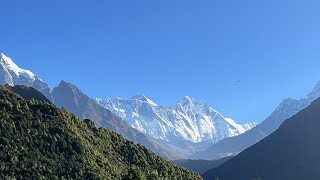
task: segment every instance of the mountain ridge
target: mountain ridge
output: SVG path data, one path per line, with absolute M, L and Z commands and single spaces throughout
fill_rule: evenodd
M 28 70 L 21 68 L 16 64 L 15 64 L 13 60 L 4 54 L 2 52 L 0 55 L 0 83 L 3 84 L 8 84 L 12 86 L 15 85 L 24 85 L 28 86 L 33 87 L 38 90 L 42 93 L 51 101 L 53 101 L 53 99 L 51 95 L 51 90 L 49 86 L 43 80 L 39 78 L 33 73 L 29 70 Z
M 63 80 L 61 82 L 57 87 L 51 90 L 48 85 L 30 71 L 31 73 L 26 75 L 33 75 L 28 80 L 23 76 L 15 75 L 20 71 L 29 71 L 29 70 L 22 69 L 13 62 L 9 57 L 2 55 L 0 63 L 0 84 L 10 84 L 11 86 L 16 85 L 23 85 L 35 88 L 37 90 L 38 90 L 48 98 L 54 104 L 59 107 L 63 107 L 75 114 L 79 117 L 83 119 L 89 118 L 93 121 L 98 125 L 111 130 L 120 134 L 136 143 L 140 143 L 144 145 L 148 148 L 165 158 L 170 159 L 185 158 L 177 153 L 173 152 L 171 148 L 151 137 L 147 136 L 132 128 L 116 115 L 102 107 L 99 104 L 83 93 L 74 85 Z M 6 63 L 12 65 L 15 69 L 19 69 L 15 72 L 6 67 Z M 57 91 L 57 89 L 61 90 L 63 91 Z M 31 78 L 35 76 L 35 79 Z M 41 87 L 47 87 L 44 89 Z M 36 84 L 38 83 L 42 85 Z
M 98 126 L 103 127 L 115 132 L 136 143 L 140 143 L 160 155 L 169 159 L 183 158 L 179 154 L 174 152 L 168 147 L 164 144 L 159 142 L 151 137 L 148 136 L 136 130 L 130 126 L 124 121 L 109 110 L 106 109 L 101 106 L 95 101 L 86 95 L 79 89 L 74 85 L 65 81 L 61 81 L 61 82 L 57 87 L 53 89 L 52 94 L 55 101 L 55 105 L 58 107 L 64 107 L 69 111 L 75 114 L 82 119 L 92 119 Z
M 0 179 L 117 179 L 121 180 L 134 179 L 184 179 L 189 180 L 198 179 L 202 179 L 199 175 L 178 167 L 163 158 L 157 156 L 141 145 L 125 139 L 120 135 L 103 128 L 96 127 L 93 122 L 87 119 L 83 120 L 68 112 L 64 108 L 59 109 L 47 100 L 43 100 L 44 96 L 33 88 L 23 86 L 13 87 L 0 85 L 0 143 L 1 147 L 0 160 L 1 168 Z M 27 97 L 31 100 L 25 100 L 23 96 Z M 22 96 L 13 92 L 14 91 L 19 92 Z
M 283 122 L 311 104 L 311 102 L 320 97 L 320 81 L 316 83 L 316 84 L 304 99 L 299 99 L 287 98 L 281 101 L 277 108 L 263 121 L 259 125 L 238 136 L 224 139 L 205 150 L 201 152 L 197 152 L 190 157 L 192 159 L 208 159 L 206 160 L 218 159 L 224 156 L 229 155 L 235 155 L 239 153 L 249 147 L 255 144 L 276 130 Z
M 179 140 L 184 141 L 189 141 L 193 143 L 198 143 L 206 141 L 211 141 L 215 143 L 224 138 L 238 135 L 257 125 L 255 123 L 243 125 L 240 125 L 230 118 L 226 118 L 214 109 L 208 106 L 208 104 L 203 101 L 198 101 L 186 96 L 175 105 L 171 106 L 164 106 L 158 105 L 144 95 L 139 94 L 129 98 L 109 98 L 104 100 L 97 98 L 96 101 L 103 106 L 119 116 L 134 128 L 155 138 L 170 142 L 174 142 Z
M 318 129 L 320 125 L 320 98 L 318 98 L 305 108 L 282 123 L 278 129 L 259 142 L 248 148 L 232 159 L 219 167 L 206 172 L 203 176 L 209 180 L 217 178 L 225 180 L 236 180 L 259 179 L 267 179 L 278 180 L 289 179 L 295 180 L 302 179 L 315 180 L 320 179 L 319 165 L 320 159 L 320 145 L 318 141 L 320 137 L 320 133 Z

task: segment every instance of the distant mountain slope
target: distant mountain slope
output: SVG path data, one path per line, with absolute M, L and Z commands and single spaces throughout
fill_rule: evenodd
M 169 159 L 185 158 L 179 154 L 175 152 L 170 148 L 154 139 L 136 130 L 130 126 L 118 116 L 114 115 L 111 111 L 106 109 L 99 105 L 96 101 L 91 99 L 86 95 L 81 92 L 75 85 L 62 81 L 57 87 L 53 89 L 52 93 L 54 100 L 56 106 L 65 108 L 69 111 L 75 114 L 79 117 L 83 119 L 91 119 L 98 125 L 105 128 L 118 133 L 122 135 L 128 139 L 133 141 L 137 143 L 140 143 L 160 155 Z
M 36 89 L 46 96 L 52 102 L 52 98 L 50 93 L 51 91 L 48 85 L 42 80 L 29 70 L 23 69 L 16 65 L 13 61 L 11 61 L 13 60 L 2 53 L 0 55 L 0 84 L 19 85 L 23 85 L 32 87 Z
M 0 147 L 1 151 L 0 156 L 0 179 L 121 179 L 125 180 L 130 179 L 187 179 L 185 180 L 202 179 L 199 175 L 189 172 L 185 169 L 176 166 L 151 152 L 142 146 L 126 140 L 119 135 L 102 128 L 98 128 L 89 120 L 80 121 L 77 117 L 63 110 L 57 108 L 49 102 L 33 100 L 26 101 L 20 96 L 14 93 L 3 86 L 0 86 Z M 27 87 L 19 89 L 29 91 L 21 94 L 31 94 Z
M 198 152 L 191 156 L 192 159 L 218 159 L 224 156 L 228 156 L 233 154 L 235 155 L 247 148 L 258 142 L 273 132 L 279 127 L 282 122 L 291 117 L 301 110 L 308 106 L 314 100 L 320 96 L 320 81 L 307 96 L 305 99 L 297 100 L 290 98 L 284 100 L 280 104 L 276 110 L 264 121 L 260 124 L 248 131 L 238 136 L 224 139 L 216 144 L 215 144 L 206 150 L 202 152 Z
M 222 180 L 246 180 L 256 178 L 271 180 L 298 180 L 303 179 L 312 180 L 316 180 L 320 179 L 320 173 L 319 169 L 320 165 L 320 145 L 319 141 L 320 137 L 320 133 L 319 129 L 320 125 L 320 99 L 317 99 L 309 106 L 283 123 L 278 130 L 256 144 L 242 152 L 237 156 L 216 169 L 211 170 L 204 174 L 204 177 L 209 180 L 213 179 L 217 177 Z
M 170 107 L 159 106 L 144 95 L 139 94 L 129 99 L 122 98 L 108 99 L 105 100 L 97 99 L 97 102 L 122 118 L 129 124 L 136 129 L 157 139 L 161 139 L 170 143 L 180 143 L 184 141 L 189 141 L 193 143 L 197 143 L 209 141 L 215 143 L 226 137 L 236 136 L 243 133 L 256 125 L 257 124 L 252 124 L 240 125 L 236 123 L 231 119 L 223 117 L 219 112 L 210 107 L 204 102 L 197 101 L 192 99 L 187 96 L 185 97 L 174 106 Z
M 202 174 L 214 168 L 216 168 L 233 158 L 233 156 L 229 156 L 231 157 L 227 157 L 217 160 L 211 160 L 213 161 L 205 160 L 191 160 L 187 159 L 183 160 L 178 160 L 172 161 L 179 166 L 186 168 L 191 171 L 201 174 Z
M 124 121 L 110 111 L 104 108 L 78 90 L 76 86 L 63 82 L 59 85 L 70 88 L 63 88 L 59 87 L 55 88 L 55 92 L 52 92 L 48 85 L 29 70 L 23 69 L 17 66 L 13 61 L 13 60 L 1 53 L 0 66 L 0 84 L 16 85 L 23 85 L 32 87 L 41 92 L 49 100 L 59 107 L 63 106 L 71 111 L 83 119 L 88 118 L 92 119 L 97 125 L 104 127 L 121 134 L 125 137 L 135 142 L 140 143 L 162 156 L 171 159 L 184 158 L 185 156 L 173 151 L 172 148 L 162 144 L 155 139 L 149 136 L 146 136 L 127 125 Z M 19 93 L 20 89 L 15 86 L 10 89 L 14 92 Z M 23 91 L 24 93 L 29 92 L 27 93 L 33 92 L 34 89 L 29 89 L 29 91 Z M 23 97 L 29 99 L 28 94 L 23 94 Z M 39 98 L 43 95 L 38 94 Z M 27 87 L 20 87 L 23 89 Z M 52 98 L 54 94 L 55 98 Z
M 17 94 L 23 97 L 23 99 L 28 100 L 34 99 L 40 101 L 44 101 L 49 103 L 53 103 L 51 101 L 46 98 L 43 94 L 32 87 L 25 86 L 21 85 L 17 85 L 13 86 L 9 85 L 5 85 L 5 88 L 11 91 L 12 92 Z

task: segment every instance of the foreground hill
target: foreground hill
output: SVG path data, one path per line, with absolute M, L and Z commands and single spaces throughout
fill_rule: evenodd
M 219 177 L 220 180 L 247 180 L 255 178 L 257 179 L 276 180 L 298 180 L 302 179 L 315 180 L 320 180 L 320 173 L 319 169 L 320 165 L 320 145 L 319 141 L 320 137 L 320 133 L 319 129 L 320 125 L 320 99 L 317 99 L 309 106 L 283 123 L 279 129 L 258 143 L 249 148 L 221 166 L 204 174 L 204 177 L 209 180 Z
M 0 87 L 0 179 L 201 179 L 201 177 L 182 168 L 180 168 L 157 156 L 142 146 L 126 140 L 119 135 L 102 128 L 98 128 L 89 120 L 80 121 L 75 115 L 69 113 L 63 109 L 58 109 L 52 104 L 46 101 L 40 101 L 32 99 L 26 100 L 3 86 Z M 24 89 L 19 89 L 20 94 Z

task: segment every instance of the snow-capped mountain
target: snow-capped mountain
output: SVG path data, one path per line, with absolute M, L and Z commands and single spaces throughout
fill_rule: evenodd
M 230 118 L 226 118 L 214 109 L 210 107 L 204 102 L 194 100 L 186 96 L 174 106 L 170 107 L 159 106 L 147 97 L 140 94 L 128 99 L 120 98 L 101 100 L 103 99 L 96 99 L 99 104 L 110 110 L 125 120 L 129 124 L 140 131 L 153 137 L 159 139 L 169 142 L 188 141 L 195 143 L 209 141 L 214 143 L 219 141 L 224 138 L 229 137 L 236 136 L 243 133 L 256 125 L 255 123 L 250 124 L 240 125 Z
M 35 75 L 32 71 L 20 68 L 12 59 L 1 53 L 0 62 L 0 84 L 9 84 L 10 86 L 17 85 L 22 85 L 32 87 L 39 91 L 58 107 L 63 107 L 74 114 L 83 119 L 90 118 L 97 125 L 118 133 L 124 137 L 136 143 L 141 144 L 161 156 L 170 159 L 177 159 L 186 158 L 181 153 L 157 140 L 136 130 L 122 120 L 122 119 L 100 105 L 93 99 L 92 99 L 83 93 L 73 84 L 62 81 L 59 86 L 51 90 L 46 83 Z
M 299 99 L 288 98 L 283 100 L 276 109 L 272 112 L 270 116 L 266 118 L 263 122 L 246 132 L 238 136 L 224 139 L 221 141 L 213 145 L 204 151 L 196 153 L 192 155 L 191 159 L 210 159 L 208 160 L 216 159 L 232 154 L 237 154 L 258 142 L 272 133 L 279 128 L 280 125 L 286 120 L 290 118 L 311 104 L 315 100 L 320 97 L 320 80 L 308 95 L 303 99 L 297 100 Z
M 51 91 L 48 85 L 42 80 L 29 70 L 23 69 L 21 68 L 12 61 L 13 60 L 2 53 L 1 52 L 0 61 L 0 84 L 8 84 L 12 86 L 15 85 L 23 85 L 33 87 L 38 90 L 45 95 L 48 99 L 52 101 L 52 97 L 50 93 Z

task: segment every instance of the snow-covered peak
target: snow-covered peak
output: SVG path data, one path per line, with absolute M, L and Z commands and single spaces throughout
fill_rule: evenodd
M 311 100 L 315 100 L 316 98 L 320 97 L 320 81 L 318 81 L 314 88 L 312 90 L 307 96 L 307 98 Z
M 208 106 L 206 102 L 204 101 L 199 101 L 195 99 L 188 97 L 190 96 L 185 96 L 184 98 L 177 102 L 176 106 L 174 107 L 177 109 L 179 109 L 186 112 L 187 111 L 193 111 L 201 113 L 201 112 L 210 111 L 215 112 L 220 115 L 222 116 L 222 115 L 212 108 Z
M 12 59 L 5 55 L 6 54 L 1 53 L 1 62 L 2 62 L 6 65 L 16 67 L 14 68 L 18 68 L 18 67 L 12 60 Z
M 135 95 L 130 98 L 130 99 L 134 99 L 144 101 L 146 101 L 148 98 L 143 94 L 138 93 L 138 94 Z
M 197 101 L 193 99 L 188 96 L 184 96 L 179 102 L 178 100 L 178 104 L 185 105 L 189 104 L 193 104 L 197 102 Z
M 242 132 L 244 132 L 248 130 L 249 130 L 259 124 L 257 123 L 249 123 L 241 125 L 237 124 L 233 119 L 229 118 L 225 118 L 226 121 L 234 127 L 238 129 Z
M 186 96 L 179 101 L 173 106 L 158 106 L 154 105 L 153 101 L 143 95 L 139 94 L 129 99 L 122 98 L 108 99 L 103 100 L 99 99 L 95 99 L 98 103 L 124 119 L 130 125 L 138 130 L 155 138 L 170 142 L 178 142 L 189 141 L 195 143 L 209 141 L 216 142 L 224 138 L 238 135 L 253 127 L 254 126 L 249 124 L 244 126 L 238 124 L 231 119 L 226 119 L 218 112 L 202 101 L 198 101 Z
M 191 102 L 192 102 L 192 99 L 188 96 L 184 96 L 182 100 L 180 101 Z
M 200 101 L 196 99 L 192 98 L 189 96 L 184 96 L 179 102 L 178 100 L 178 104 L 183 104 L 183 105 L 187 104 L 200 105 L 206 105 L 206 102 L 204 101 Z
M 157 104 L 155 103 L 150 99 L 145 96 L 146 95 L 140 94 L 136 94 L 136 95 L 130 98 L 130 99 L 135 100 L 136 100 L 149 103 L 150 104 L 153 106 L 157 106 Z
M 15 75 L 19 76 L 21 75 L 25 77 L 31 79 L 29 80 L 34 81 L 36 78 L 35 74 L 28 70 L 20 68 L 12 59 L 5 55 L 6 54 L 1 53 L 1 56 L 0 63 L 3 67 L 9 71 L 13 72 Z
M 183 106 L 193 104 L 193 100 L 188 96 L 184 96 L 181 100 L 177 102 L 177 105 L 182 105 Z
M 15 85 L 23 85 L 32 87 L 36 89 L 45 95 L 48 99 L 52 101 L 53 99 L 52 100 L 51 90 L 48 85 L 29 70 L 24 69 L 19 67 L 11 58 L 2 53 L 1 52 L 0 61 L 0 84 L 8 84 L 12 86 Z

